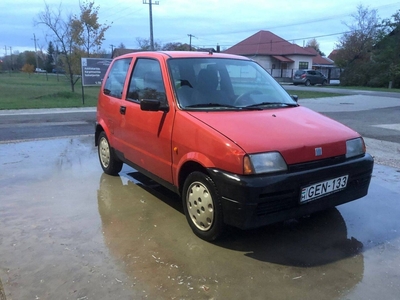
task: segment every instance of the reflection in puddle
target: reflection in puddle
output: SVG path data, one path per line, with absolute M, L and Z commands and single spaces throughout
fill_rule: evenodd
M 102 173 L 98 193 L 98 207 L 102 222 L 104 240 L 112 255 L 130 278 L 135 286 L 151 299 L 286 299 L 294 297 L 304 299 L 337 299 L 348 293 L 363 278 L 364 262 L 361 252 L 363 245 L 353 237 L 348 238 L 346 225 L 339 211 L 334 209 L 308 217 L 277 224 L 254 230 L 244 231 L 232 228 L 222 240 L 214 244 L 208 243 L 198 238 L 192 233 L 180 208 L 181 203 L 178 197 L 147 179 L 138 173 L 126 173 L 119 177 L 112 177 Z

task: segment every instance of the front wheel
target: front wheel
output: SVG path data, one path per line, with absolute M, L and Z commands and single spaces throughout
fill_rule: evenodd
M 116 157 L 113 150 L 110 145 L 106 135 L 104 131 L 99 134 L 98 141 L 98 155 L 100 163 L 101 166 L 104 172 L 109 175 L 118 175 L 122 168 L 123 163 Z
M 207 241 L 214 241 L 220 236 L 224 229 L 223 217 L 222 213 L 221 200 L 214 182 L 209 176 L 201 172 L 195 171 L 188 176 L 184 185 L 182 194 L 183 206 L 186 217 L 189 224 L 194 233 L 199 237 Z

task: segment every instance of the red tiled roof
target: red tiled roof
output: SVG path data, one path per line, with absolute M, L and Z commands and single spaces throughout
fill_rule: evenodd
M 334 61 L 338 52 L 338 50 L 334 50 L 329 54 L 328 58 Z
M 305 49 L 316 56 L 312 59 L 313 61 L 313 65 L 332 65 L 334 64 L 332 60 L 328 58 L 321 56 L 315 48 L 311 47 L 307 47 L 303 49 Z
M 225 53 L 243 55 L 272 55 L 279 56 L 301 54 L 299 55 L 315 56 L 303 48 L 295 44 L 293 44 L 270 32 L 261 30 L 255 34 L 249 37 L 224 51 Z
M 275 55 L 272 56 L 272 57 L 282 62 L 292 62 L 294 61 L 290 59 L 283 56 Z

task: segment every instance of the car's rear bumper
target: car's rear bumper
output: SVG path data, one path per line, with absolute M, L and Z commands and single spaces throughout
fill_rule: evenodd
M 295 171 L 276 175 L 267 175 L 245 176 L 227 173 L 216 169 L 209 169 L 211 176 L 215 182 L 222 199 L 223 214 L 225 223 L 244 229 L 257 227 L 305 215 L 332 207 L 363 197 L 367 194 L 373 168 L 373 158 L 367 154 L 362 157 L 343 161 L 337 164 L 302 170 L 300 168 Z M 348 183 L 345 189 L 303 204 L 300 203 L 301 189 L 312 184 L 344 175 L 348 175 Z
M 293 78 L 292 80 L 293 84 L 304 84 L 306 80 L 305 78 Z

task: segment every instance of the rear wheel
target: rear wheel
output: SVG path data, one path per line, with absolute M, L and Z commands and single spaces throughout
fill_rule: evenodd
M 98 155 L 100 163 L 101 166 L 104 172 L 109 175 L 116 175 L 121 171 L 123 163 L 116 157 L 113 150 L 110 145 L 106 135 L 104 131 L 99 134 L 98 141 Z
M 194 233 L 199 237 L 207 241 L 213 241 L 219 237 L 223 231 L 225 226 L 223 220 L 222 210 L 220 197 L 214 182 L 209 176 L 201 172 L 195 171 L 188 176 L 184 185 L 182 194 L 183 206 L 186 217 L 189 224 Z
M 310 80 L 306 80 L 305 82 L 305 86 L 310 86 L 311 84 Z
M 327 80 L 323 80 L 322 84 L 323 86 L 327 85 Z

